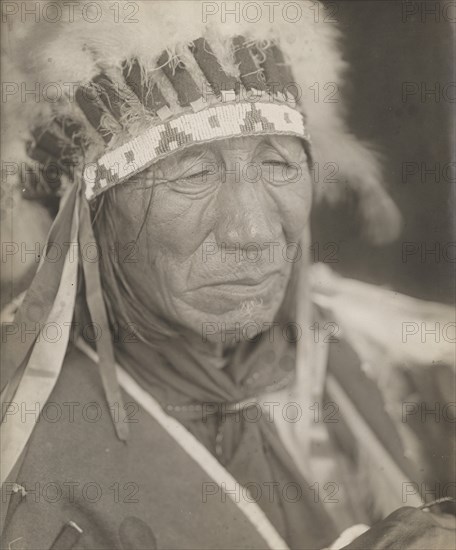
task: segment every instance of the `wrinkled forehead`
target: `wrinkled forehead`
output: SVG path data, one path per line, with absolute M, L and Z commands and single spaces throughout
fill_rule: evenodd
M 178 148 L 154 162 L 144 167 L 124 180 L 121 185 L 116 184 L 108 186 L 106 190 L 113 188 L 128 187 L 151 177 L 164 180 L 176 178 L 184 171 L 197 166 L 204 170 L 209 170 L 212 175 L 218 174 L 225 169 L 229 170 L 240 169 L 240 165 L 247 164 L 251 167 L 256 164 L 261 168 L 262 163 L 269 158 L 276 161 L 281 160 L 284 164 L 299 165 L 306 171 L 312 170 L 312 155 L 309 141 L 301 137 L 271 134 L 269 135 L 234 137 L 193 144 L 183 148 Z M 101 191 L 95 198 L 101 196 Z
M 270 135 L 266 136 L 254 136 L 230 138 L 197 144 L 188 147 L 182 150 L 177 150 L 153 165 L 158 167 L 178 164 L 189 159 L 210 159 L 223 161 L 226 158 L 244 158 L 254 162 L 256 157 L 260 153 L 264 151 L 275 151 L 283 156 L 284 160 L 299 162 L 307 160 L 308 153 L 306 141 L 292 136 L 279 136 Z
M 142 185 L 146 182 L 173 180 L 191 172 L 197 174 L 204 174 L 204 178 L 211 176 L 222 176 L 225 172 L 238 175 L 245 174 L 247 170 L 253 170 L 257 173 L 263 173 L 265 163 L 272 162 L 280 163 L 283 170 L 295 168 L 301 173 L 305 172 L 310 173 L 312 161 L 308 150 L 306 141 L 292 136 L 248 136 L 228 139 L 194 145 L 182 150 L 178 150 L 174 152 L 128 179 L 124 185 L 115 186 L 117 196 L 123 190 L 128 194 L 131 187 Z

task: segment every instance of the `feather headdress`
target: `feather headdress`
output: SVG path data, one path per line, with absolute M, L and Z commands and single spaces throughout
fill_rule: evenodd
M 8 175 L 5 186 L 20 186 L 26 198 L 61 197 L 59 212 L 47 240 L 59 244 L 62 253 L 57 262 L 42 262 L 14 323 L 26 330 L 53 319 L 65 328 L 57 347 L 44 339 L 20 337 L 23 330 L 9 338 L 5 358 L 9 382 L 1 395 L 4 401 L 23 399 L 35 392 L 34 401 L 46 402 L 62 367 L 75 306 L 78 268 L 69 244 L 77 242 L 79 250 L 94 240 L 89 202 L 115 185 L 127 184 L 130 177 L 176 150 L 202 142 L 248 135 L 283 134 L 299 137 L 316 162 L 335 162 L 343 178 L 360 196 L 360 207 L 374 240 L 380 242 L 396 236 L 399 213 L 383 189 L 377 156 L 347 130 L 342 102 L 315 101 L 315 86 L 340 88 L 346 64 L 341 55 L 339 33 L 332 23 L 315 19 L 315 2 L 302 2 L 299 20 L 292 20 L 279 9 L 273 18 L 266 10 L 252 23 L 251 16 L 223 16 L 223 3 L 190 1 L 90 2 L 82 0 L 66 11 L 54 2 L 41 2 L 35 20 L 19 11 L 9 14 L 4 50 L 14 63 L 9 70 L 11 85 L 6 92 L 4 157 L 18 166 Z M 81 262 L 90 317 L 101 327 L 104 336 L 97 343 L 102 378 L 108 403 L 122 402 L 116 379 L 112 346 L 97 263 Z M 4 426 L 3 436 L 11 442 L 2 473 L 7 476 L 34 427 L 25 422 L 16 433 Z M 333 200 L 341 192 L 336 183 L 317 189 L 317 195 Z M 125 424 L 118 420 L 115 424 L 119 438 L 126 439 Z

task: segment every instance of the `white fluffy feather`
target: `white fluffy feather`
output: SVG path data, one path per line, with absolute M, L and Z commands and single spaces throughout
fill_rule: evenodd
M 131 17 L 138 22 L 124 22 L 131 9 L 125 10 L 121 1 L 96 3 L 81 0 L 74 10 L 74 20 L 69 22 L 69 10 L 62 10 L 62 20 L 51 23 L 42 19 L 36 23 L 21 21 L 21 13 L 9 17 L 9 31 L 4 43 L 8 45 L 7 57 L 14 59 L 14 67 L 6 70 L 13 80 L 22 83 L 29 89 L 37 88 L 41 94 L 38 104 L 30 94 L 24 103 L 20 97 L 10 97 L 5 108 L 6 129 L 5 154 L 7 158 L 26 158 L 24 144 L 35 122 L 51 119 L 55 112 L 66 112 L 83 120 L 72 94 L 64 93 L 59 103 L 51 103 L 41 96 L 48 82 L 58 82 L 63 90 L 75 89 L 74 85 L 87 82 L 103 69 L 116 80 L 123 60 L 138 57 L 146 69 L 154 68 L 158 57 L 166 47 L 171 52 L 203 35 L 208 36 L 214 49 L 223 59 L 224 67 L 234 74 L 237 70 L 227 44 L 232 36 L 241 34 L 253 40 L 279 39 L 282 50 L 292 66 L 295 78 L 303 94 L 303 103 L 313 141 L 315 158 L 322 166 L 327 162 L 336 162 L 339 168 L 338 185 L 322 187 L 318 195 L 334 200 L 349 187 L 360 196 L 361 207 L 372 241 L 380 243 L 394 238 L 400 229 L 400 214 L 383 189 L 378 159 L 369 147 L 357 140 L 346 128 L 343 102 L 314 101 L 315 84 L 322 90 L 327 83 L 334 83 L 340 91 L 347 64 L 341 53 L 340 34 L 335 24 L 315 17 L 315 1 L 301 1 L 302 17 L 297 23 L 286 22 L 279 7 L 276 11 L 275 21 L 270 23 L 268 10 L 263 9 L 260 21 L 252 23 L 241 17 L 240 22 L 227 15 L 226 22 L 222 22 L 220 1 L 216 15 L 207 16 L 207 23 L 203 22 L 204 1 L 145 0 L 127 4 L 139 6 L 138 12 Z M 104 147 L 102 140 L 89 128 L 92 145 L 91 152 L 95 158 Z M 99 14 L 93 13 L 94 5 L 102 6 Z M 99 22 L 88 22 L 87 18 L 95 19 L 100 14 Z M 225 2 L 230 8 L 237 3 Z M 43 1 L 40 14 L 45 13 Z M 116 12 L 121 16 L 116 23 Z M 138 128 L 132 124 L 131 132 Z

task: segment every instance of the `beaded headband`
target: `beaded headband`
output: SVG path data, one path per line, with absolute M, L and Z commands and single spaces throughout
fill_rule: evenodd
M 256 44 L 239 35 L 231 41 L 235 61 L 239 69 L 239 78 L 227 73 L 206 40 L 202 37 L 180 49 L 177 55 L 172 56 L 165 50 L 156 61 L 156 70 L 146 71 L 136 58 L 123 63 L 122 79 L 117 83 L 101 72 L 89 84 L 80 86 L 75 93 L 76 102 L 89 122 L 102 137 L 106 145 L 106 152 L 94 163 L 87 163 L 83 172 L 86 199 L 91 200 L 110 188 L 125 181 L 171 153 L 195 144 L 236 137 L 262 135 L 283 135 L 294 136 L 310 141 L 298 98 L 298 89 L 278 45 L 273 43 Z M 53 133 L 49 128 L 36 134 L 36 141 L 29 149 L 29 156 L 46 163 L 48 154 L 62 164 L 64 158 L 70 163 L 82 141 L 73 139 L 81 129 L 73 122 L 55 120 Z M 132 113 L 141 114 L 150 123 L 134 136 L 129 135 L 127 122 L 131 121 Z

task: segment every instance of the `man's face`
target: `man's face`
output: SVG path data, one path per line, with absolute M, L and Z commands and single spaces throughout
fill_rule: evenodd
M 134 260 L 122 265 L 131 286 L 159 315 L 172 323 L 191 328 L 200 334 L 216 332 L 215 338 L 224 332 L 252 321 L 261 327 L 273 320 L 283 299 L 297 250 L 296 244 L 308 220 L 311 204 L 311 183 L 303 143 L 297 138 L 280 136 L 239 138 L 198 145 L 172 155 L 141 174 L 133 183 L 116 188 L 116 229 L 121 245 L 137 240 Z

